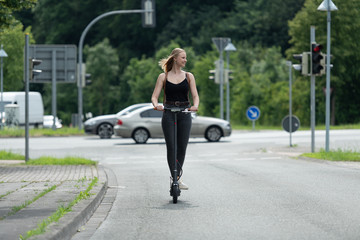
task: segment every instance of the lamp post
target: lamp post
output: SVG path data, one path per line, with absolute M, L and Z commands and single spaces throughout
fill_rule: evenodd
M 143 27 L 155 27 L 155 0 L 143 0 L 142 3 L 144 9 L 126 10 L 118 10 L 107 12 L 98 16 L 90 22 L 82 32 L 78 46 L 79 67 L 78 70 L 78 127 L 80 131 L 82 128 L 83 103 L 83 93 L 81 81 L 83 77 L 82 69 L 83 59 L 83 47 L 85 38 L 87 33 L 94 24 L 103 18 L 109 16 L 117 14 L 124 14 L 139 13 L 146 14 L 143 17 Z
M 324 0 L 317 9 L 317 10 L 322 11 L 327 11 L 327 42 L 326 71 L 326 117 L 325 121 L 326 127 L 326 138 L 325 149 L 327 153 L 329 150 L 329 136 L 330 114 L 330 41 L 331 19 L 331 11 L 334 11 L 339 10 L 331 0 Z
M 230 79 L 228 76 L 228 79 L 226 87 L 227 90 L 226 93 L 227 96 L 226 97 L 227 100 L 226 105 L 226 120 L 230 122 L 230 86 L 229 81 L 230 83 Z M 226 51 L 227 55 L 227 66 L 228 74 L 230 74 L 229 71 L 229 52 L 231 51 L 235 51 L 237 50 L 235 46 L 230 42 L 229 42 L 225 48 L 224 50 Z
M 3 45 L 1 45 L 0 53 L 1 63 L 1 106 L 0 104 L 1 108 L 1 118 L 0 127 L 2 130 L 3 126 L 3 113 L 4 109 L 3 102 L 3 57 L 8 57 L 7 53 L 3 49 Z

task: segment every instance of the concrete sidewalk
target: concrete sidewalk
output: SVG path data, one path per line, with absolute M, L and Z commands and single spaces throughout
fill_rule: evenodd
M 80 200 L 77 204 L 73 206 L 70 212 L 61 217 L 59 221 L 51 224 L 47 228 L 44 234 L 34 236 L 29 239 L 70 239 L 77 232 L 80 227 L 86 223 L 99 205 L 106 192 L 108 182 L 106 174 L 102 166 L 86 166 L 82 165 L 70 166 L 29 166 L 8 164 L 0 160 L 0 239 L 19 239 L 21 234 L 24 238 L 27 232 L 37 228 L 39 224 L 56 212 L 59 207 L 67 207 L 80 193 L 85 191 L 94 178 L 98 177 L 98 183 L 92 189 L 88 198 Z M 47 193 L 40 197 L 46 190 Z

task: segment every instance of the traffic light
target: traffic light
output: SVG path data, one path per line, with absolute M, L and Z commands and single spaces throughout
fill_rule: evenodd
M 222 68 L 223 70 L 223 61 L 219 60 L 217 60 L 214 62 L 215 66 L 215 70 L 209 70 L 209 73 L 214 74 L 214 76 L 210 76 L 209 79 L 213 79 L 214 80 L 216 84 L 220 84 L 220 72 Z
M 36 59 L 31 58 L 33 59 L 29 59 L 29 75 L 30 81 L 34 80 L 35 76 L 39 75 L 42 71 L 43 70 L 35 69 L 35 66 L 40 65 L 42 62 L 42 60 Z
M 309 73 L 309 60 L 308 53 L 306 52 L 301 53 L 303 54 L 295 54 L 293 55 L 294 59 L 300 61 L 300 64 L 293 64 L 293 68 L 298 71 L 300 71 L 302 75 L 308 75 Z
M 156 26 L 156 21 L 155 4 L 155 0 L 142 0 L 142 9 L 144 10 L 151 11 L 153 12 L 148 12 L 142 13 L 142 26 L 145 28 L 152 28 Z
M 312 69 L 312 74 L 315 75 L 321 75 L 321 70 L 322 70 L 326 67 L 324 66 L 325 62 L 321 60 L 325 58 L 321 52 L 322 48 L 323 48 L 322 45 L 314 43 L 312 43 L 311 46 L 312 51 L 311 51 Z
M 86 64 L 84 63 L 82 64 L 81 73 L 81 87 L 85 87 L 86 86 L 91 85 L 92 81 L 91 80 L 91 74 L 87 73 L 86 72 Z
M 91 85 L 92 81 L 91 78 L 91 74 L 87 73 L 85 75 L 85 84 L 86 86 Z
M 323 53 L 321 54 L 323 58 L 321 59 L 320 63 L 323 68 L 320 72 L 320 75 L 322 75 L 326 74 L 327 60 L 327 54 L 323 54 Z M 330 70 L 333 66 L 333 64 L 331 64 L 331 61 L 332 55 L 330 55 Z
M 319 75 L 323 75 L 326 74 L 326 54 L 321 53 L 321 58 L 320 63 L 321 69 Z
M 225 72 L 224 77 L 224 83 L 226 83 L 231 80 L 233 79 L 232 73 L 235 71 L 229 69 L 225 69 L 224 72 Z
M 209 79 L 214 80 L 215 83 L 219 84 L 220 82 L 220 78 L 219 71 L 215 69 L 216 70 L 209 70 L 210 75 L 209 78 Z

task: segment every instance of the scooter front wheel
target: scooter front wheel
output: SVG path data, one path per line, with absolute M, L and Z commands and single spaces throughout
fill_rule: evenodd
M 180 196 L 180 190 L 178 185 L 174 184 L 171 187 L 170 195 L 173 197 L 173 203 L 176 204 L 178 199 L 178 196 Z

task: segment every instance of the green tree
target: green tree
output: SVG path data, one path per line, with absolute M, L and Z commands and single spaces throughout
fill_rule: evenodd
M 33 31 L 37 42 L 43 44 L 78 44 L 82 32 L 92 19 L 105 12 L 106 12 L 107 4 L 99 4 L 99 2 L 94 0 L 87 1 L 67 0 L 58 1 L 48 0 L 40 0 L 34 9 Z M 107 36 L 98 36 L 94 30 L 98 27 L 97 23 L 89 32 L 86 39 L 85 44 L 89 43 L 93 44 L 101 41 Z M 96 41 L 92 41 L 96 35 Z
M 123 14 L 110 16 L 99 21 L 91 28 L 86 37 L 85 42 L 91 46 L 99 42 L 104 38 L 108 38 L 111 44 L 121 56 L 119 65 L 121 74 L 125 69 L 131 58 L 139 58 L 143 55 L 150 56 L 154 56 L 156 50 L 169 44 L 172 40 L 181 39 L 180 46 L 193 46 L 197 53 L 203 53 L 211 48 L 211 35 L 217 33 L 223 27 L 215 24 L 231 10 L 234 0 L 221 2 L 213 0 L 198 0 L 189 2 L 185 2 L 180 0 L 173 0 L 170 5 L 167 0 L 156 0 L 157 23 L 157 27 L 152 29 L 142 28 L 140 14 Z M 40 0 L 34 11 L 33 30 L 37 43 L 56 44 L 78 44 L 82 32 L 91 20 L 103 13 L 115 10 L 138 9 L 141 7 L 141 1 L 126 1 L 109 0 L 100 4 L 95 0 L 82 1 L 76 0 L 64 0 L 60 1 L 44 0 Z
M 281 124 L 281 120 L 288 112 L 288 71 L 279 47 L 265 48 L 258 46 L 253 48 L 247 41 L 236 44 L 237 51 L 230 54 L 230 69 L 234 70 L 233 79 L 230 83 L 230 100 L 231 122 L 239 124 L 249 124 L 245 114 L 247 108 L 252 105 L 256 105 L 262 110 L 262 116 L 259 120 L 261 124 L 273 125 L 277 125 Z M 219 57 L 219 53 L 215 48 L 200 57 L 196 62 L 193 71 L 196 76 L 198 89 L 200 98 L 200 104 L 199 113 L 202 115 L 220 117 L 219 109 L 220 101 L 219 99 L 220 93 L 219 85 L 214 83 L 214 81 L 209 79 L 209 69 L 215 69 L 214 63 Z M 225 101 L 225 87 L 224 88 L 224 103 Z
M 337 124 L 348 123 L 356 123 L 360 121 L 358 102 L 360 102 L 360 90 L 358 86 L 360 85 L 360 56 L 356 50 L 360 48 L 360 41 L 359 43 L 360 33 L 357 28 L 360 24 L 360 20 L 358 12 L 360 7 L 360 2 L 353 0 L 336 0 L 335 3 L 339 10 L 331 13 L 331 53 L 333 56 L 331 62 L 334 66 L 331 71 L 331 87 L 334 89 L 332 97 L 336 97 L 335 109 L 331 112 L 335 113 Z M 291 38 L 290 42 L 293 46 L 287 51 L 287 55 L 290 60 L 292 54 L 309 51 L 310 26 L 316 26 L 316 42 L 321 43 L 324 47 L 323 52 L 326 53 L 327 23 L 327 19 L 326 12 L 316 11 L 322 0 L 306 0 L 303 8 L 289 24 L 289 34 Z M 326 76 L 316 78 L 316 96 L 317 122 L 324 123 L 325 115 L 325 96 L 322 89 L 327 85 L 325 84 Z M 297 81 L 308 82 L 308 77 L 299 77 Z M 306 91 L 310 97 L 310 90 L 308 87 Z M 294 91 L 300 91 L 299 88 Z
M 24 8 L 31 8 L 36 5 L 37 0 L 24 0 L 20 1 L 12 0 L 3 0 L 1 1 L 0 10 L 0 32 L 4 29 L 8 28 L 9 27 L 13 24 L 15 19 L 14 20 L 13 12 L 16 11 L 21 10 Z
M 91 74 L 92 85 L 86 87 L 84 91 L 84 106 L 85 112 L 90 111 L 97 115 L 112 113 L 118 104 L 117 103 L 118 88 L 113 87 L 117 79 L 119 61 L 116 52 L 110 45 L 108 39 L 104 39 L 103 41 L 92 47 L 86 46 L 84 50 L 86 57 L 86 72 Z
M 288 30 L 287 21 L 293 18 L 296 12 L 302 7 L 304 0 L 274 0 L 270 1 L 264 0 L 255 0 L 251 1 L 245 0 L 234 0 L 234 10 L 228 13 L 228 17 L 221 22 L 221 26 L 223 29 L 223 33 L 237 41 L 246 40 L 254 45 L 259 44 L 266 47 L 277 46 L 281 46 L 283 53 L 288 47 L 289 37 L 287 33 Z
M 213 50 L 208 52 L 204 55 L 200 57 L 200 59 L 195 63 L 194 70 L 194 75 L 196 79 L 199 96 L 200 99 L 199 112 L 200 115 L 213 116 L 219 116 L 219 86 L 213 82 L 215 81 L 209 79 L 209 70 L 216 68 L 214 62 L 218 59 L 218 54 L 217 50 L 213 49 Z
M 15 21 L 10 26 L 0 33 L 0 43 L 3 44 L 3 47 L 9 57 L 3 58 L 4 66 L 3 64 L 4 74 L 4 91 L 20 91 L 24 89 L 24 54 L 25 37 L 25 33 L 29 33 L 30 39 L 30 43 L 35 43 L 31 33 L 31 28 L 29 27 L 23 31 L 23 25 L 19 22 Z
M 127 92 L 122 91 L 121 99 L 128 99 L 125 101 L 127 105 L 144 102 L 150 102 L 152 93 L 156 83 L 157 78 L 162 71 L 158 63 L 162 58 L 166 58 L 175 47 L 180 47 L 176 42 L 172 41 L 169 45 L 158 50 L 155 55 L 155 58 L 147 58 L 144 56 L 140 59 L 135 58 L 131 59 L 129 64 L 125 70 L 122 78 L 126 82 L 126 88 Z M 187 52 L 187 56 L 188 62 L 185 71 L 191 71 L 196 60 L 195 54 L 192 48 L 185 48 L 183 49 Z M 162 97 L 159 100 L 160 103 L 162 101 Z M 125 86 L 123 83 L 122 86 Z
M 238 50 L 234 53 L 235 57 L 232 61 L 235 67 L 234 79 L 231 83 L 232 87 L 232 103 L 231 110 L 232 120 L 237 123 L 244 124 L 249 123 L 245 115 L 246 110 L 249 106 L 254 105 L 258 106 L 261 111 L 261 115 L 259 122 L 266 125 L 277 125 L 281 124 L 281 119 L 288 113 L 288 78 L 285 60 L 281 55 L 281 51 L 279 47 L 266 48 L 256 47 L 252 49 L 247 48 L 249 44 L 245 43 L 237 46 Z M 238 64 L 242 62 L 245 64 Z
M 149 102 L 151 98 L 152 92 L 154 88 L 157 77 L 162 70 L 157 66 L 157 62 L 152 58 L 147 58 L 146 59 L 144 55 L 140 60 L 135 58 L 131 59 L 129 64 L 124 73 L 124 78 L 126 79 L 130 89 L 129 93 L 125 96 L 128 98 L 128 105 L 136 103 Z

